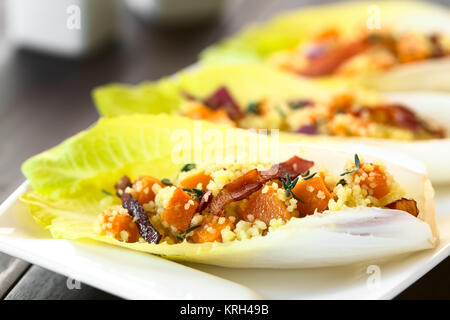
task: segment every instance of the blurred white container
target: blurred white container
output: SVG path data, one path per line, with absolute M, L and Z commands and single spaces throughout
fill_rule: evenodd
M 108 0 L 6 0 L 6 35 L 11 42 L 17 46 L 67 56 L 80 56 L 88 54 L 103 45 L 113 37 L 116 17 L 116 1 Z
M 211 20 L 219 16 L 225 0 L 126 0 L 126 3 L 130 10 L 143 19 L 149 21 L 162 25 L 173 26 L 183 26 L 196 24 Z

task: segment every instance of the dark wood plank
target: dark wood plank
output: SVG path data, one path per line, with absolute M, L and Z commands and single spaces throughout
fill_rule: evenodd
M 73 280 L 61 275 L 52 272 L 37 266 L 32 266 L 27 273 L 8 294 L 4 300 L 59 300 L 63 299 L 78 300 L 104 300 L 119 299 L 116 297 L 82 283 L 77 283 Z
M 423 299 L 427 299 L 450 300 L 450 279 L 449 275 L 450 265 L 450 258 L 447 258 L 426 274 L 420 279 L 396 297 L 396 299 L 403 300 Z
M 10 289 L 27 270 L 29 268 L 30 264 L 26 262 L 8 255 L 0 253 L 0 299 L 6 296 Z

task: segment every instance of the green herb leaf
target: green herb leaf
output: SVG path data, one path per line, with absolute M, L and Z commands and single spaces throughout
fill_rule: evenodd
M 317 172 L 314 173 L 305 177 L 303 177 L 303 180 L 308 180 L 314 177 L 317 173 Z
M 259 108 L 260 104 L 259 102 L 252 102 L 250 103 L 249 103 L 246 109 L 246 113 L 260 114 L 260 110 Z
M 288 103 L 289 107 L 294 110 L 300 109 L 306 107 L 309 103 L 306 101 L 292 101 Z
M 188 163 L 186 164 L 182 167 L 180 171 L 183 172 L 187 172 L 196 168 L 196 164 L 194 163 Z
M 306 170 L 308 171 L 302 173 L 301 176 L 304 177 L 308 176 L 310 174 L 310 170 Z
M 356 168 L 348 170 L 343 173 L 339 175 L 342 176 L 358 171 L 360 168 L 360 164 L 361 166 L 360 160 L 357 154 L 355 154 L 354 159 L 355 164 Z
M 100 191 L 106 195 L 111 196 L 112 196 L 112 194 L 106 190 L 104 189 L 103 189 Z
M 172 186 L 173 184 L 169 179 L 165 178 L 164 177 L 161 181 L 164 185 L 168 186 Z
M 304 203 L 304 201 L 299 198 L 292 192 L 291 193 L 292 197 L 298 201 L 302 203 Z
M 186 188 L 182 188 L 182 189 L 190 194 L 190 196 L 196 198 L 199 203 L 202 197 L 205 192 L 206 191 L 194 188 L 192 189 Z
M 176 235 L 176 238 L 181 241 L 185 241 L 184 240 L 189 233 L 194 230 L 202 226 L 201 225 L 200 223 L 199 225 L 193 226 L 189 228 L 183 233 L 179 235 Z
M 360 168 L 360 160 L 357 154 L 355 154 L 354 158 L 355 164 L 358 169 Z
M 296 185 L 299 179 L 299 177 L 296 178 L 292 181 L 291 181 L 289 173 L 287 173 L 285 179 L 281 179 L 283 187 L 284 188 L 286 192 L 285 193 L 287 197 L 291 195 L 292 195 L 293 198 L 300 202 L 305 203 L 293 193 L 292 190 Z

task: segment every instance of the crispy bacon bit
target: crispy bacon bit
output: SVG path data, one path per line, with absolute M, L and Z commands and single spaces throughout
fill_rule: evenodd
M 308 124 L 310 125 L 305 125 L 301 126 L 297 131 L 296 129 L 296 133 L 311 135 L 315 135 L 318 134 L 317 129 L 317 127 L 313 124 Z
M 199 206 L 197 208 L 197 212 L 200 213 L 205 209 L 206 209 L 207 205 L 211 202 L 212 198 L 213 198 L 212 191 L 208 190 L 210 191 L 206 191 L 202 196 L 200 200 Z
M 371 44 L 371 43 L 364 38 L 359 40 L 345 44 L 314 59 L 310 61 L 309 65 L 303 70 L 299 74 L 304 76 L 311 77 L 317 77 L 326 75 L 331 74 L 335 71 L 346 61 L 354 56 L 359 54 L 365 51 Z
M 222 108 L 226 111 L 229 117 L 234 120 L 243 117 L 244 115 L 240 108 L 235 101 L 226 87 L 222 86 L 204 101 L 205 104 L 212 109 L 216 110 Z
M 132 187 L 132 183 L 129 177 L 128 176 L 124 176 L 115 184 L 116 194 L 119 198 L 124 192 L 127 187 Z
M 387 108 L 393 112 L 393 122 L 398 125 L 406 128 L 410 130 L 415 131 L 420 128 L 420 120 L 419 120 L 414 112 L 406 107 L 401 105 L 388 105 Z
M 313 60 L 321 57 L 327 53 L 328 49 L 326 45 L 319 43 L 317 43 L 307 48 L 305 54 L 307 59 Z
M 297 156 L 293 156 L 288 160 L 284 162 L 274 165 L 268 170 L 261 172 L 261 174 L 265 180 L 264 183 L 269 180 L 286 178 L 288 172 L 291 179 L 294 179 L 302 173 L 306 171 L 311 168 L 314 164 L 314 162 L 303 159 Z
M 393 202 L 385 206 L 387 207 L 387 208 L 399 210 L 408 212 L 409 213 L 415 217 L 417 217 L 419 210 L 418 210 L 416 201 L 409 199 L 403 198 L 401 199 Z
M 213 198 L 209 206 L 210 210 L 212 214 L 218 215 L 222 213 L 226 205 L 232 202 L 237 201 L 244 199 L 261 188 L 266 180 L 262 177 L 260 172 L 256 169 L 254 169 L 241 176 L 227 184 L 223 188 L 216 197 Z
M 257 191 L 269 180 L 285 178 L 288 173 L 291 178 L 295 178 L 313 166 L 315 162 L 308 161 L 295 156 L 282 163 L 274 165 L 268 170 L 260 172 L 255 168 L 227 184 L 223 188 L 216 197 L 213 198 L 209 205 L 210 212 L 215 215 L 221 215 L 226 205 L 232 202 L 242 200 L 248 197 L 252 194 Z
M 429 39 L 431 43 L 432 47 L 432 57 L 435 58 L 440 58 L 445 56 L 445 51 L 441 43 L 441 38 L 439 34 L 435 33 L 431 35 L 430 35 Z
M 161 236 L 158 231 L 154 228 L 149 219 L 144 209 L 137 200 L 133 198 L 130 194 L 124 193 L 121 198 L 122 200 L 122 205 L 134 219 L 137 225 L 139 230 L 139 234 L 144 238 L 146 242 L 158 244 L 161 238 Z
M 355 116 L 362 117 L 368 115 L 371 121 L 378 123 L 388 124 L 405 128 L 412 131 L 417 131 L 421 126 L 421 121 L 413 111 L 406 107 L 402 105 L 398 104 L 388 104 L 390 105 L 385 105 L 368 108 L 369 107 L 365 107 L 351 113 Z

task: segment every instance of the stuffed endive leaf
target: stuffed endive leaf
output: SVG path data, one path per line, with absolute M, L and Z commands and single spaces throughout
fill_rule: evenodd
M 39 224 L 48 229 L 55 238 L 75 239 L 92 239 L 139 251 L 155 254 L 171 259 L 233 267 L 276 268 L 317 267 L 345 264 L 431 248 L 438 242 L 438 233 L 434 219 L 433 189 L 421 164 L 402 156 L 359 146 L 337 148 L 327 144 L 280 144 L 273 138 L 227 127 L 171 116 L 141 115 L 102 119 L 93 127 L 69 139 L 58 146 L 28 160 L 22 167 L 34 190 L 23 195 L 22 200 L 29 204 L 32 215 Z M 351 175 L 359 176 L 358 169 L 383 168 L 393 180 L 388 193 L 382 199 L 398 196 L 414 202 L 415 209 L 412 213 L 399 206 L 392 209 L 351 204 L 310 212 L 303 217 L 292 217 L 261 234 L 228 241 L 193 242 L 188 233 L 180 242 L 161 241 L 157 244 L 144 241 L 129 242 L 96 231 L 99 213 L 121 203 L 115 193 L 114 184 L 125 175 L 135 179 L 143 175 L 150 175 L 161 180 L 169 177 L 173 183 L 190 167 L 182 164 L 194 161 L 199 166 L 223 163 L 224 167 L 255 162 L 270 166 L 293 157 L 317 174 L 301 174 L 299 184 L 333 174 L 338 176 L 351 160 L 353 169 L 345 173 L 348 184 L 352 185 Z M 262 170 L 262 176 L 267 180 L 271 171 Z M 278 188 L 274 180 L 268 188 Z M 263 187 L 256 192 L 269 194 Z M 254 152 L 255 140 L 260 150 Z M 207 210 L 214 211 L 211 202 Z M 253 210 L 255 216 L 263 211 Z M 341 182 L 338 190 L 345 190 Z M 214 194 L 213 201 L 221 196 Z M 393 203 L 384 205 L 391 208 Z
M 447 110 L 450 103 L 450 95 L 431 93 L 430 94 L 406 93 L 388 96 L 383 96 L 372 91 L 360 89 L 344 83 L 331 81 L 325 85 L 319 86 L 295 76 L 261 65 L 239 64 L 230 65 L 208 66 L 180 73 L 176 77 L 152 83 L 146 83 L 136 86 L 129 86 L 113 84 L 100 87 L 94 90 L 93 96 L 100 114 L 107 117 L 138 113 L 173 113 L 185 115 L 192 118 L 225 123 L 244 128 L 265 129 L 279 129 L 293 134 L 286 137 L 291 141 L 318 141 L 330 139 L 335 143 L 362 143 L 404 152 L 425 162 L 433 183 L 445 183 L 450 181 L 450 176 L 444 169 L 450 158 L 449 139 L 444 136 L 449 132 L 450 114 Z M 226 88 L 235 103 L 240 109 L 243 116 L 237 120 L 232 120 L 221 110 L 214 110 L 211 106 L 205 107 L 212 93 L 216 96 L 219 88 Z M 369 110 L 377 110 L 382 112 L 399 111 L 393 118 L 407 120 L 399 123 L 366 122 L 365 118 Z M 343 97 L 352 103 L 344 109 L 341 101 Z M 194 96 L 200 101 L 189 101 L 184 95 Z M 341 103 L 341 110 L 335 107 L 336 103 Z
M 228 63 L 256 61 L 267 63 L 277 68 L 315 79 L 339 78 L 341 81 L 351 79 L 360 84 L 384 90 L 450 90 L 448 71 L 450 67 L 450 11 L 445 7 L 414 1 L 381 1 L 369 2 L 363 1 L 310 7 L 280 15 L 267 23 L 249 27 L 237 35 L 207 49 L 202 53 L 202 61 L 208 63 Z

